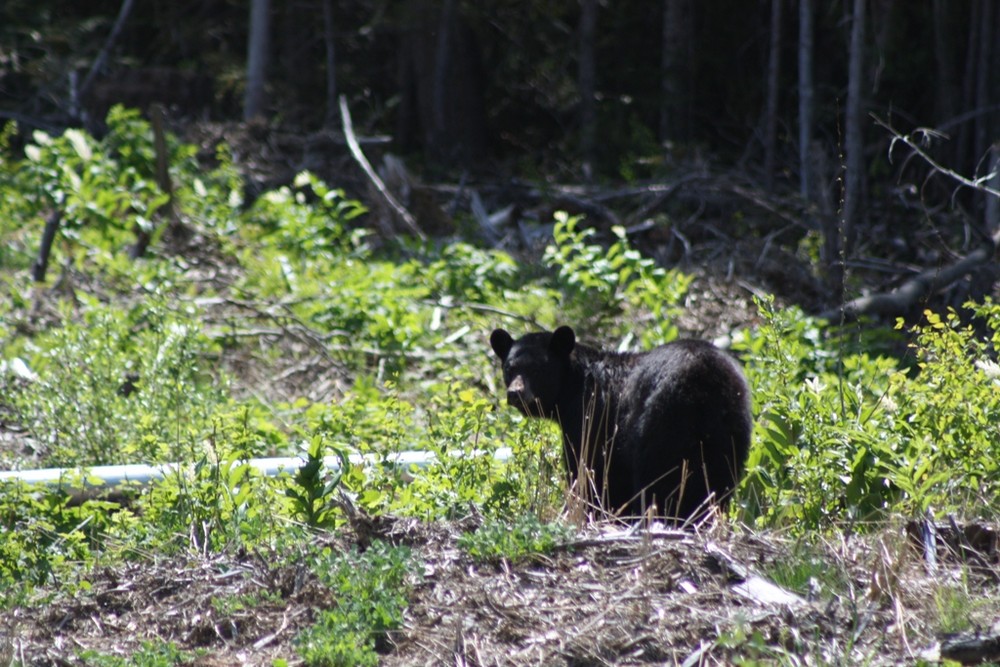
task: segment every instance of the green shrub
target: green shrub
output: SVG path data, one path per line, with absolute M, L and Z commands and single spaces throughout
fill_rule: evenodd
M 579 229 L 580 218 L 558 212 L 553 232 L 553 243 L 545 249 L 544 262 L 557 272 L 556 289 L 563 293 L 562 315 L 579 327 L 593 332 L 608 331 L 614 335 L 631 334 L 630 322 L 623 316 L 642 317 L 647 326 L 637 337 L 644 348 L 666 343 L 678 336 L 678 330 L 674 322 L 692 278 L 676 270 L 657 267 L 655 261 L 645 257 L 628 243 L 624 228 L 617 226 L 611 230 L 616 239 L 607 247 L 588 242 L 596 234 L 592 228 Z
M 316 622 L 297 636 L 297 651 L 307 665 L 329 667 L 375 665 L 379 664 L 378 651 L 384 651 L 389 633 L 401 627 L 407 603 L 411 579 L 419 568 L 406 547 L 391 547 L 381 542 L 374 542 L 365 552 L 335 553 L 327 546 L 313 558 L 312 565 L 321 581 L 332 590 L 335 600 L 334 608 L 319 611 Z
M 988 500 L 998 497 L 997 462 L 1000 451 L 1000 395 L 994 362 L 989 361 L 988 344 L 977 339 L 973 328 L 951 311 L 944 317 L 925 312 L 926 323 L 910 329 L 915 366 L 909 369 L 896 359 L 865 354 L 824 331 L 821 325 L 792 308 L 777 312 L 768 301 L 759 303 L 766 322 L 756 332 L 745 331 L 736 339 L 736 347 L 746 356 L 756 404 L 757 426 L 740 503 L 744 517 L 768 525 L 788 525 L 800 530 L 841 521 L 875 519 L 891 511 L 920 516 L 928 509 L 994 514 L 999 509 Z M 994 331 L 1000 324 L 996 306 L 990 305 L 970 308 Z
M 532 514 L 517 515 L 511 520 L 490 520 L 474 532 L 462 534 L 457 545 L 478 561 L 493 562 L 504 560 L 515 562 L 550 554 L 557 548 L 566 543 L 574 534 L 574 528 L 562 522 L 544 523 Z
M 92 465 L 118 463 L 170 461 L 180 459 L 207 430 L 212 409 L 222 401 L 213 378 L 201 371 L 211 347 L 193 313 L 182 315 L 169 311 L 159 297 L 153 295 L 130 308 L 112 307 L 84 298 L 87 304 L 79 322 L 71 320 L 67 311 L 64 325 L 40 334 L 22 349 L 39 380 L 26 384 L 11 397 L 18 419 L 30 429 L 50 465 Z

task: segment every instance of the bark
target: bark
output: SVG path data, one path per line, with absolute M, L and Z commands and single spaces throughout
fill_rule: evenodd
M 251 0 L 247 61 L 246 90 L 244 104 L 244 120 L 250 120 L 263 114 L 265 98 L 266 72 L 270 53 L 270 0 Z
M 973 0 L 971 4 L 965 61 L 963 72 L 961 99 L 963 109 L 973 109 L 974 105 L 976 61 L 979 50 L 980 24 L 983 0 Z M 970 149 L 974 138 L 972 129 L 969 124 L 964 123 L 959 126 L 956 138 L 957 149 L 956 168 L 966 173 L 970 173 L 974 171 L 969 155 Z M 993 0 L 985 0 L 986 3 Z
M 326 103 L 325 126 L 332 127 L 336 121 L 338 108 L 337 97 L 337 84 L 335 64 L 335 32 L 333 0 L 323 0 L 324 34 L 326 69 Z
M 811 202 L 813 193 L 812 178 L 812 162 L 810 158 L 810 149 L 813 133 L 814 94 L 813 63 L 814 40 L 813 33 L 813 0 L 800 0 L 799 13 L 798 76 L 799 112 L 799 132 L 800 194 L 806 202 Z
M 862 203 L 865 171 L 862 123 L 864 122 L 862 92 L 863 88 L 865 53 L 864 55 L 866 0 L 853 0 L 849 53 L 847 98 L 845 112 L 845 166 L 842 227 L 837 245 L 843 245 L 840 251 L 845 257 L 851 254 L 854 238 L 862 216 Z
M 596 96 L 596 67 L 595 42 L 598 7 L 598 0 L 582 0 L 582 10 L 580 22 L 578 77 L 580 100 L 580 123 L 581 141 L 580 145 L 583 162 L 584 179 L 589 182 L 592 177 L 593 165 L 595 161 L 595 145 L 597 129 Z
M 62 211 L 58 209 L 54 209 L 50 214 L 46 221 L 39 249 L 38 257 L 32 268 L 32 277 L 35 282 L 43 282 L 46 276 L 51 250 L 54 240 L 62 219 Z
M 768 62 L 765 118 L 764 157 L 765 187 L 768 192 L 773 191 L 774 183 L 774 174 L 776 166 L 778 114 L 779 97 L 782 9 L 783 0 L 771 0 L 770 44 Z
M 661 69 L 660 140 L 665 143 L 684 140 L 688 138 L 686 91 L 686 64 L 690 59 L 690 53 L 692 34 L 692 10 L 690 0 L 663 0 L 663 11 Z

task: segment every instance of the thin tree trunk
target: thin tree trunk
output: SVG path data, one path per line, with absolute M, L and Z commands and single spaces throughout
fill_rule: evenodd
M 947 28 L 949 24 L 947 16 L 947 0 L 933 0 L 933 24 L 934 52 L 936 71 L 936 88 L 937 120 L 938 124 L 951 119 L 955 114 L 955 104 L 958 94 L 957 88 L 955 84 L 954 67 Z
M 54 240 L 62 219 L 62 211 L 58 209 L 54 209 L 50 214 L 46 221 L 40 245 L 37 259 L 32 268 L 32 277 L 35 282 L 44 282 L 46 276 L 51 250 Z
M 660 140 L 665 144 L 675 141 L 686 139 L 687 128 L 685 114 L 687 106 L 684 100 L 686 96 L 683 64 L 687 61 L 687 53 L 691 38 L 691 13 L 690 0 L 663 0 L 663 14 L 660 86 L 661 90 L 660 113 Z
M 334 18 L 334 0 L 323 0 L 324 34 L 326 65 L 326 102 L 325 125 L 332 128 L 336 122 L 338 111 L 335 59 Z
M 979 46 L 976 66 L 975 109 L 985 109 L 989 107 L 990 103 L 989 87 L 993 25 L 992 14 L 993 2 L 985 1 L 982 6 L 982 13 L 980 17 L 980 29 Z M 974 134 L 973 155 L 976 162 L 975 174 L 984 174 L 983 168 L 989 169 L 991 162 L 989 153 L 991 141 L 988 135 L 989 113 L 977 114 L 974 125 Z M 985 197 L 980 193 L 980 205 L 985 204 Z M 982 210 L 981 205 L 976 208 Z
M 962 83 L 962 109 L 974 109 L 975 84 L 976 80 L 975 71 L 979 49 L 980 25 L 983 2 L 990 2 L 994 0 L 974 0 L 971 4 L 964 72 Z M 956 170 L 967 173 L 974 173 L 974 166 L 969 158 L 969 152 L 974 139 L 974 131 L 968 123 L 962 123 L 958 129 L 956 141 L 958 152 Z
M 800 171 L 800 195 L 808 202 L 812 201 L 812 166 L 810 158 L 810 149 L 813 133 L 813 106 L 814 102 L 813 57 L 814 44 L 813 29 L 813 0 L 800 0 L 799 15 L 798 72 L 799 112 L 799 149 Z
M 244 119 L 249 120 L 261 115 L 264 107 L 267 63 L 269 59 L 270 41 L 270 0 L 251 0 L 247 62 L 246 89 L 244 105 Z
M 448 73 L 452 55 L 451 40 L 454 29 L 455 0 L 445 0 L 441 12 L 438 28 L 438 38 L 435 55 L 433 75 L 432 106 L 432 134 L 434 142 L 439 150 L 445 144 L 443 136 L 446 131 L 446 111 L 448 88 Z
M 582 10 L 580 22 L 578 83 L 580 95 L 580 110 L 581 152 L 583 163 L 583 173 L 585 180 L 590 181 L 593 174 L 593 165 L 595 161 L 595 149 L 597 120 L 596 105 L 596 63 L 595 44 L 598 4 L 598 0 L 582 0 Z
M 777 121 L 779 97 L 782 5 L 783 0 L 772 0 L 771 5 L 770 42 L 767 79 L 767 96 L 765 114 L 764 160 L 765 186 L 768 191 L 773 190 L 777 147 Z
M 850 255 L 855 235 L 861 219 L 864 178 L 864 164 L 862 123 L 864 119 L 863 111 L 862 88 L 864 73 L 864 49 L 866 4 L 865 0 L 854 0 L 850 38 L 847 99 L 845 113 L 845 175 L 842 229 L 841 233 L 842 253 L 846 256 Z

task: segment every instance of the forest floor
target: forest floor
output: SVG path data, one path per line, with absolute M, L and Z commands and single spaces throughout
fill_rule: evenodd
M 421 570 L 414 574 L 403 626 L 379 642 L 380 660 L 387 665 L 606 665 L 839 664 L 907 665 L 932 660 L 951 623 L 996 634 L 1000 571 L 995 529 L 982 528 L 993 540 L 973 552 L 962 539 L 938 535 L 933 557 L 901 520 L 857 535 L 849 526 L 805 544 L 776 532 L 759 532 L 723 519 L 680 532 L 653 525 L 635 529 L 600 523 L 580 526 L 576 536 L 549 554 L 516 561 L 473 559 L 456 541 L 481 521 L 473 514 L 463 521 L 427 523 L 391 516 L 316 538 L 340 553 L 368 545 L 373 537 L 410 548 Z M 190 665 L 297 664 L 296 636 L 315 621 L 318 611 L 338 603 L 304 563 L 275 566 L 285 560 L 269 553 L 189 553 L 169 557 L 148 554 L 137 562 L 100 565 L 87 575 L 89 588 L 72 591 L 57 585 L 37 591 L 44 603 L 12 610 L 0 623 L 0 667 L 5 667 L 5 650 L 27 665 L 78 665 L 81 651 L 128 657 L 146 641 L 163 640 L 197 656 Z M 722 239 L 706 225 L 684 230 L 681 268 L 695 274 L 680 327 L 685 333 L 712 338 L 754 321 L 753 293 L 776 292 L 784 303 L 816 304 L 815 280 L 789 250 L 768 241 Z M 277 370 L 246 367 L 239 374 L 260 393 L 295 394 L 296 388 L 261 387 L 261 380 Z M 226 606 L 218 601 L 242 597 L 260 600 L 254 606 Z M 6 432 L 0 447 L 19 450 L 15 433 Z
M 988 623 L 1000 603 L 995 567 L 975 568 L 949 556 L 931 573 L 900 525 L 865 537 L 834 536 L 812 546 L 809 558 L 824 563 L 802 596 L 777 586 L 759 573 L 780 571 L 804 560 L 802 547 L 778 534 L 757 533 L 722 522 L 685 532 L 653 527 L 634 531 L 594 524 L 551 554 L 515 562 L 474 560 L 455 544 L 458 536 L 472 527 L 470 523 L 420 523 L 411 519 L 380 520 L 376 535 L 345 531 L 317 538 L 342 551 L 375 537 L 410 548 L 423 570 L 415 576 L 403 627 L 379 643 L 382 665 L 610 665 L 835 664 L 910 665 L 937 656 L 942 605 L 963 604 L 941 592 L 961 587 L 964 600 L 975 600 L 974 608 L 956 610 Z M 172 558 L 151 557 L 139 563 L 100 568 L 91 575 L 89 592 L 57 593 L 47 604 L 18 610 L 4 624 L 16 656 L 33 665 L 77 665 L 81 650 L 125 657 L 140 649 L 143 641 L 164 640 L 197 657 L 190 665 L 268 665 L 280 658 L 296 665 L 295 637 L 313 622 L 318 611 L 337 603 L 304 565 L 273 567 L 266 554 L 187 554 Z M 242 597 L 262 600 L 254 607 L 227 608 L 214 602 Z M 826 589 L 819 578 L 835 583 L 837 590 Z

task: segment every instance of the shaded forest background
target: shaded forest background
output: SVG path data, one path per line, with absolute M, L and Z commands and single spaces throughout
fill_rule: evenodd
M 1000 108 L 998 84 L 1000 9 L 988 0 L 906 2 L 889 0 L 773 0 L 520 2 L 269 0 L 176 2 L 7 0 L 0 9 L 0 118 L 17 121 L 23 134 L 80 125 L 99 134 L 104 113 L 116 102 L 148 110 L 162 104 L 174 131 L 235 141 L 218 127 L 243 127 L 243 159 L 251 192 L 290 182 L 296 171 L 307 167 L 335 185 L 349 185 L 349 157 L 340 133 L 337 97 L 344 95 L 369 156 L 385 171 L 404 163 L 406 201 L 427 233 L 454 232 L 463 214 L 481 225 L 548 221 L 553 208 L 575 208 L 594 225 L 622 223 L 663 262 L 678 261 L 698 238 L 757 239 L 756 251 L 778 245 L 808 266 L 808 286 L 792 278 L 808 308 L 828 314 L 854 296 L 878 289 L 907 300 L 851 302 L 848 314 L 904 315 L 937 291 L 950 304 L 991 293 L 998 278 L 993 262 L 1000 212 L 991 194 Z M 299 136 L 264 169 L 253 170 L 253 143 L 274 145 L 276 132 Z M 473 190 L 491 212 L 514 207 L 507 217 L 474 216 Z M 458 186 L 424 188 L 434 202 L 431 210 L 417 201 L 417 181 Z

